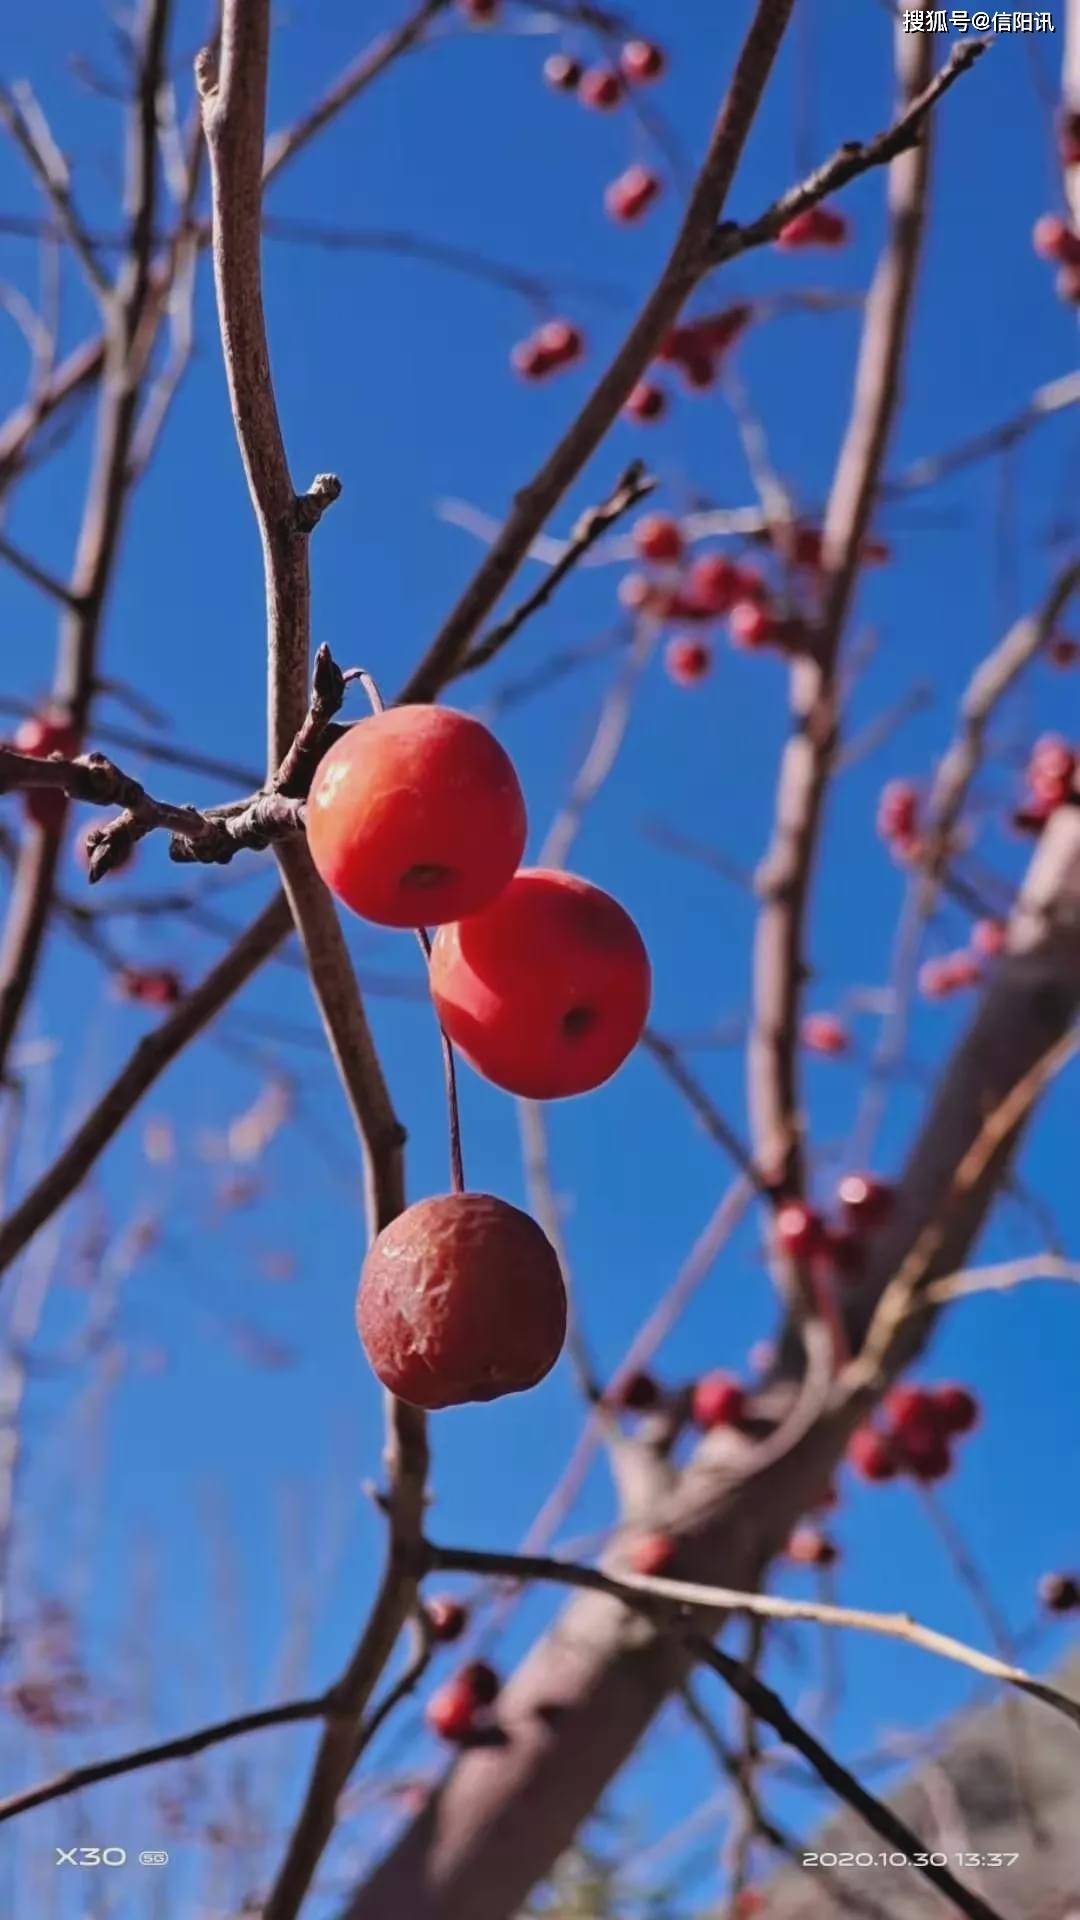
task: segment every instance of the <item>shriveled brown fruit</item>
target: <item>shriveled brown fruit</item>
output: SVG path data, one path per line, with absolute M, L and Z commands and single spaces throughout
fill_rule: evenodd
M 408 1403 L 431 1410 L 499 1397 L 535 1386 L 553 1367 L 565 1339 L 567 1306 L 557 1254 L 536 1222 L 528 1215 L 490 1194 L 471 1193 L 431 1197 L 409 1208 L 380 1233 L 364 1263 L 357 1300 L 357 1326 L 368 1358 L 383 1386 Z

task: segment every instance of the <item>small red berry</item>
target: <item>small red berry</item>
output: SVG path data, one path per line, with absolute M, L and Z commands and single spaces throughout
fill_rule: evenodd
M 427 1603 L 425 1609 L 427 1623 L 432 1639 L 441 1643 L 450 1643 L 460 1638 L 468 1622 L 468 1611 L 464 1604 L 452 1597 L 438 1596 Z
M 1057 735 L 1048 734 L 1041 737 L 1034 745 L 1027 768 L 1027 781 L 1036 802 L 1044 802 L 1053 808 L 1069 800 L 1076 770 L 1076 756 L 1066 740 Z
M 424 1717 L 430 1729 L 446 1742 L 459 1742 L 467 1738 L 475 1729 L 477 1702 L 470 1687 L 460 1677 L 446 1683 L 433 1694 L 427 1704 Z
M 712 665 L 712 651 L 707 642 L 686 637 L 678 637 L 671 640 L 665 651 L 664 660 L 665 669 L 670 679 L 678 686 L 685 687 L 695 685 L 708 675 Z
M 783 1255 L 794 1260 L 803 1260 L 822 1247 L 823 1227 L 819 1214 L 802 1202 L 794 1201 L 783 1204 L 776 1212 L 773 1228 L 776 1245 Z
M 557 317 L 541 325 L 536 335 L 537 343 L 544 354 L 550 355 L 557 366 L 569 365 L 583 357 L 585 342 L 581 330 L 565 318 Z
M 848 1444 L 847 1457 L 854 1470 L 867 1481 L 877 1483 L 885 1482 L 895 1477 L 898 1470 L 898 1464 L 893 1444 L 887 1436 L 868 1426 L 856 1430 Z
M 975 952 L 984 958 L 995 958 L 1004 951 L 1007 938 L 1007 930 L 1005 924 L 999 920 L 987 918 L 977 921 L 972 930 L 971 943 Z
M 938 1000 L 977 984 L 981 978 L 981 964 L 975 954 L 962 950 L 937 959 L 927 960 L 920 969 L 918 978 L 919 988 L 924 998 Z
M 551 1370 L 562 1348 L 566 1323 L 566 1295 L 557 1255 L 541 1229 L 527 1214 L 488 1194 L 469 1193 L 426 1198 L 407 1209 L 380 1232 L 363 1263 L 356 1309 L 357 1325 L 368 1360 L 381 1383 L 406 1403 L 431 1409 L 493 1399 L 534 1386 Z
M 1062 634 L 1052 636 L 1047 646 L 1047 655 L 1051 663 L 1058 668 L 1065 669 L 1073 667 L 1080 658 L 1080 642 L 1067 635 Z
M 739 568 L 723 554 L 711 553 L 697 558 L 690 567 L 687 580 L 687 595 L 708 616 L 722 617 L 730 612 L 739 596 L 740 583 Z
M 543 67 L 543 79 L 553 90 L 565 92 L 575 92 L 582 78 L 582 68 L 580 62 L 565 53 L 557 52 L 550 55 L 545 61 Z
M 671 1566 L 677 1550 L 675 1541 L 667 1534 L 657 1532 L 641 1536 L 633 1544 L 630 1550 L 630 1564 L 634 1571 L 645 1576 L 660 1576 Z
M 501 0 L 459 0 L 460 11 L 474 24 L 487 24 L 497 16 Z
M 715 1371 L 701 1377 L 694 1385 L 692 1396 L 692 1414 L 695 1424 L 705 1432 L 715 1428 L 738 1426 L 745 1412 L 745 1392 L 739 1382 L 731 1375 L 722 1371 Z
M 500 1691 L 500 1681 L 498 1673 L 491 1665 L 482 1660 L 475 1660 L 470 1662 L 462 1669 L 459 1677 L 469 1688 L 477 1704 L 486 1707 L 494 1703 Z
M 1055 291 L 1059 299 L 1071 305 L 1080 304 L 1080 262 L 1075 262 L 1062 267 L 1055 278 Z
M 647 83 L 660 77 L 665 70 L 666 60 L 662 48 L 655 43 L 636 37 L 627 42 L 621 49 L 619 63 L 624 79 L 633 84 Z
M 848 1051 L 850 1044 L 850 1034 L 845 1024 L 838 1016 L 828 1013 L 817 1013 L 806 1015 L 801 1026 L 801 1042 L 808 1051 L 827 1056 L 840 1056 Z
M 977 1425 L 980 1411 L 978 1400 L 970 1391 L 959 1385 L 947 1384 L 936 1389 L 933 1395 L 942 1427 L 947 1434 L 958 1435 L 969 1433 Z
M 1034 251 L 1044 260 L 1067 266 L 1080 265 L 1080 236 L 1071 229 L 1067 221 L 1055 215 L 1047 214 L 1040 217 L 1035 224 L 1032 237 Z
M 512 762 L 491 733 L 472 717 L 449 708 L 421 704 L 392 708 L 359 721 L 337 740 L 317 766 L 306 810 L 307 844 L 322 879 L 351 910 L 380 925 L 402 927 L 442 924 L 485 907 L 509 881 L 525 848 L 526 807 Z
M 627 610 L 634 613 L 656 612 L 657 589 L 655 583 L 642 573 L 633 572 L 623 576 L 618 585 L 618 599 Z
M 1060 1613 L 1072 1612 L 1080 1609 L 1080 1578 L 1073 1574 L 1053 1572 L 1042 1576 L 1038 1584 L 1038 1592 L 1041 1603 L 1050 1611 Z
M 121 998 L 131 1003 L 162 1007 L 176 1006 L 183 996 L 183 986 L 179 974 L 171 968 L 148 969 L 122 968 L 117 976 L 117 989 Z
M 885 1398 L 884 1409 L 895 1438 L 907 1439 L 914 1435 L 927 1439 L 940 1437 L 942 1430 L 941 1416 L 934 1394 L 928 1389 L 913 1385 L 901 1385 L 892 1389 Z
M 835 1544 L 816 1528 L 809 1526 L 799 1526 L 789 1537 L 785 1551 L 788 1558 L 795 1563 L 823 1568 L 833 1565 L 839 1557 L 839 1551 Z
M 850 1173 L 840 1181 L 837 1191 L 838 1200 L 852 1224 L 862 1229 L 876 1227 L 889 1215 L 894 1199 L 894 1189 L 888 1184 L 868 1174 Z
M 658 563 L 674 563 L 680 559 L 684 550 L 684 540 L 678 522 L 669 515 L 657 513 L 644 516 L 635 523 L 631 536 L 635 550 L 642 559 Z
M 640 424 L 649 423 L 661 418 L 667 410 L 667 397 L 663 389 L 649 381 L 641 381 L 632 389 L 623 409 L 624 416 Z
M 779 231 L 774 245 L 783 250 L 796 250 L 816 246 L 833 248 L 843 245 L 849 237 L 849 228 L 846 217 L 823 205 L 817 205 L 793 217 Z
M 634 164 L 608 186 L 605 192 L 604 203 L 608 216 L 618 223 L 632 223 L 639 219 L 658 196 L 661 188 L 660 178 L 655 172 L 639 164 Z
M 887 783 L 879 798 L 877 813 L 877 829 L 880 836 L 887 841 L 910 839 L 916 833 L 918 826 L 919 802 L 918 791 L 910 781 L 894 780 Z
M 661 1397 L 660 1387 L 652 1375 L 642 1370 L 635 1370 L 620 1382 L 616 1382 L 604 1397 L 607 1405 L 615 1409 L 633 1412 L 643 1412 L 651 1410 L 659 1404 Z
M 544 352 L 534 336 L 515 344 L 511 351 L 511 364 L 515 372 L 526 381 L 540 380 L 555 370 L 556 363 L 550 354 Z
M 897 1435 L 895 1442 L 903 1468 L 916 1480 L 926 1484 L 946 1478 L 951 1470 L 952 1458 L 947 1439 L 943 1434 L 935 1435 L 923 1434 L 916 1431 Z
M 737 601 L 728 617 L 729 634 L 733 644 L 740 649 L 754 651 L 766 646 L 778 636 L 777 622 L 768 607 L 757 601 L 743 598 Z
M 578 97 L 585 106 L 594 110 L 606 111 L 618 106 L 623 94 L 623 89 L 619 74 L 611 68 L 596 67 L 587 70 L 582 76 L 578 88 Z
M 68 760 L 79 752 L 79 734 L 62 713 L 55 710 L 46 710 L 39 714 L 30 715 L 21 721 L 15 733 L 13 744 L 18 751 L 36 759 L 47 759 L 55 755 Z M 63 824 L 68 804 L 67 797 L 57 789 L 29 788 L 23 791 L 23 806 L 28 818 L 43 829 L 55 833 Z
M 692 323 L 692 331 L 695 338 L 713 354 L 722 355 L 737 341 L 753 319 L 753 307 L 746 303 L 737 303 L 717 313 Z
M 488 908 L 438 931 L 433 946 L 430 979 L 437 1012 L 445 1032 L 481 1074 L 505 1090 L 536 1099 L 565 1097 L 598 1087 L 615 1073 L 640 1039 L 650 1002 L 651 976 L 647 952 L 634 921 L 612 897 L 579 876 L 555 870 L 523 869 Z

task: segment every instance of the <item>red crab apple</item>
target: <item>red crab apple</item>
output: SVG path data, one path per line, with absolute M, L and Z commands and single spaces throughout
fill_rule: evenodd
M 658 1384 L 653 1376 L 644 1370 L 635 1370 L 620 1381 L 613 1384 L 604 1397 L 606 1405 L 615 1409 L 636 1412 L 648 1411 L 658 1405 L 661 1396 Z
M 522 869 L 487 909 L 439 930 L 432 947 L 430 983 L 437 1014 L 446 1033 L 481 1075 L 509 1092 L 533 1099 L 558 1098 L 590 1091 L 611 1077 L 638 1042 L 648 1014 L 652 981 L 648 955 L 635 923 L 612 896 L 578 876 L 555 870 Z
M 1038 1591 L 1041 1602 L 1049 1611 L 1065 1613 L 1080 1610 L 1080 1579 L 1070 1573 L 1052 1572 L 1041 1577 L 1038 1584 Z
M 633 1571 L 645 1576 L 661 1576 L 670 1568 L 676 1553 L 676 1543 L 670 1535 L 660 1532 L 644 1534 L 634 1542 L 630 1551 L 630 1563 Z
M 780 230 L 774 243 L 782 250 L 797 250 L 814 246 L 839 247 L 845 243 L 849 235 L 848 222 L 843 215 L 824 205 L 817 205 L 793 217 Z
M 664 654 L 664 666 L 669 677 L 676 685 L 685 687 L 694 685 L 709 674 L 712 663 L 712 652 L 707 642 L 678 636 L 669 643 Z
M 936 1388 L 933 1396 L 942 1429 L 949 1435 L 959 1435 L 969 1433 L 978 1424 L 980 1408 L 977 1398 L 967 1389 L 962 1386 L 950 1383 Z
M 724 1426 L 738 1426 L 745 1409 L 745 1393 L 740 1383 L 731 1374 L 718 1370 L 702 1376 L 694 1385 L 692 1396 L 692 1413 L 695 1424 L 705 1431 Z
M 563 52 L 557 52 L 550 55 L 544 62 L 543 75 L 545 82 L 555 91 L 572 92 L 576 91 L 582 76 L 581 63 Z
M 1045 214 L 1036 221 L 1033 231 L 1032 241 L 1035 252 L 1042 259 L 1064 265 L 1080 265 L 1080 235 L 1073 232 L 1065 219 L 1051 214 Z
M 605 208 L 610 218 L 618 223 L 632 223 L 640 218 L 660 193 L 661 181 L 656 173 L 636 162 L 608 185 L 604 197 Z
M 524 1213 L 490 1194 L 467 1193 L 427 1198 L 408 1208 L 381 1232 L 364 1260 L 356 1306 L 357 1327 L 369 1362 L 382 1384 L 407 1403 L 431 1410 L 474 1401 L 487 1401 L 534 1386 L 551 1370 L 561 1350 L 566 1328 L 566 1297 L 557 1255 L 537 1223 Z
M 860 1228 L 872 1228 L 878 1226 L 888 1215 L 891 1210 L 894 1196 L 893 1187 L 873 1175 L 864 1173 L 849 1173 L 842 1178 L 838 1186 L 837 1197 L 851 1224 Z
M 712 553 L 697 557 L 690 567 L 687 580 L 687 595 L 706 615 L 720 617 L 729 613 L 740 593 L 740 573 L 736 564 L 722 554 Z
M 986 918 L 977 921 L 972 930 L 971 944 L 975 952 L 984 958 L 995 958 L 1004 951 L 1007 939 L 1007 928 L 1001 920 Z
M 839 1551 L 835 1544 L 816 1528 L 809 1526 L 799 1526 L 789 1537 L 786 1547 L 786 1556 L 795 1563 L 823 1568 L 834 1565 L 839 1556 Z
M 475 1730 L 477 1711 L 493 1703 L 499 1693 L 499 1679 L 494 1670 L 484 1662 L 476 1661 L 466 1666 L 431 1697 L 425 1715 L 429 1727 L 447 1741 L 458 1741 L 468 1738 Z
M 666 66 L 666 59 L 663 49 L 655 43 L 641 38 L 635 38 L 628 41 L 621 49 L 619 63 L 624 79 L 633 84 L 641 84 L 655 80 L 663 74 Z
M 36 759 L 47 759 L 54 755 L 70 758 L 77 754 L 79 745 L 78 734 L 68 720 L 58 711 L 48 710 L 41 713 L 29 715 L 18 725 L 13 744 L 18 751 Z M 62 825 L 68 803 L 65 795 L 56 789 L 28 788 L 23 791 L 23 804 L 28 818 L 42 828 L 55 832 Z
M 813 1209 L 798 1201 L 783 1204 L 776 1212 L 773 1227 L 776 1244 L 782 1254 L 794 1260 L 804 1259 L 820 1247 L 822 1240 L 822 1223 L 820 1217 Z
M 453 1597 L 442 1595 L 434 1598 L 426 1604 L 425 1609 L 428 1627 L 432 1638 L 441 1643 L 450 1643 L 460 1638 L 468 1622 L 468 1611 L 464 1604 Z
M 624 416 L 640 424 L 652 422 L 661 418 L 667 410 L 667 396 L 662 388 L 646 380 L 637 383 L 628 397 L 623 409 Z
M 623 95 L 623 86 L 619 75 L 613 68 L 595 67 L 584 72 L 578 87 L 578 97 L 584 105 L 591 109 L 603 111 L 610 110 L 618 105 Z
M 829 1013 L 811 1013 L 804 1018 L 801 1028 L 802 1045 L 809 1051 L 827 1056 L 837 1056 L 846 1053 L 850 1044 L 850 1036 L 846 1026 L 837 1016 Z
M 486 906 L 509 881 L 525 847 L 526 808 L 512 763 L 502 747 L 476 719 L 448 708 L 413 704 L 359 720 L 330 749 L 317 768 L 306 809 L 307 840 L 316 867 L 326 884 L 352 910 L 377 924 L 400 927 L 442 924 Z
M 642 517 L 634 525 L 631 536 L 636 553 L 643 559 L 658 563 L 674 562 L 680 559 L 684 549 L 683 535 L 677 521 L 669 515 L 654 513 Z
M 947 1436 L 941 1432 L 936 1436 L 914 1433 L 897 1435 L 896 1445 L 903 1468 L 916 1480 L 925 1484 L 947 1478 L 953 1464 Z
M 870 1427 L 856 1429 L 848 1445 L 847 1459 L 858 1474 L 867 1481 L 878 1483 L 894 1479 L 898 1470 L 898 1463 L 893 1445 L 889 1437 Z
M 740 598 L 731 609 L 728 618 L 729 634 L 733 645 L 742 650 L 754 651 L 769 644 L 779 636 L 777 621 L 767 605 L 754 599 Z M 742 591 L 741 580 L 738 588 Z
M 923 1439 L 939 1438 L 942 1431 L 942 1422 L 934 1394 L 929 1389 L 916 1385 L 902 1384 L 890 1390 L 885 1399 L 884 1410 L 895 1438 L 906 1440 L 913 1436 Z
M 500 0 L 459 0 L 460 11 L 473 23 L 484 24 L 496 18 L 499 10 Z

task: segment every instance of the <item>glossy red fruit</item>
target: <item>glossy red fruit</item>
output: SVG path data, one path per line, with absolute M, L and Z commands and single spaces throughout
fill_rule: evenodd
M 665 669 L 670 679 L 678 686 L 686 687 L 696 685 L 709 674 L 712 664 L 712 651 L 707 642 L 678 636 L 668 644 L 664 656 Z
M 1080 264 L 1080 236 L 1073 231 L 1066 220 L 1051 214 L 1045 214 L 1037 220 L 1033 230 L 1032 241 L 1035 252 L 1044 260 L 1067 266 Z
M 880 1483 L 896 1478 L 898 1462 L 894 1446 L 888 1436 L 868 1427 L 856 1429 L 848 1445 L 847 1459 L 858 1474 L 869 1482 Z
M 850 1045 L 850 1034 L 845 1024 L 838 1016 L 828 1013 L 811 1013 L 803 1019 L 800 1031 L 802 1044 L 808 1051 L 827 1056 L 838 1056 L 847 1052 Z
M 727 1426 L 738 1426 L 745 1412 L 745 1392 L 740 1383 L 730 1374 L 718 1370 L 702 1376 L 694 1385 L 691 1404 L 694 1423 L 704 1431 Z
M 622 48 L 619 57 L 620 68 L 624 78 L 632 84 L 648 83 L 657 79 L 665 72 L 666 59 L 662 48 L 655 43 L 641 38 L 630 39 Z
M 645 1576 L 660 1576 L 670 1569 L 677 1551 L 676 1543 L 670 1536 L 660 1531 L 641 1536 L 632 1544 L 629 1557 L 631 1566 L 635 1572 Z
M 895 1444 L 903 1469 L 919 1482 L 927 1484 L 947 1478 L 953 1463 L 947 1438 L 944 1434 L 932 1435 L 914 1431 L 896 1434 Z
M 767 606 L 756 600 L 741 598 L 733 606 L 728 617 L 729 634 L 733 645 L 744 650 L 755 651 L 768 645 L 778 637 L 778 627 L 775 617 Z
M 441 924 L 485 907 L 509 881 L 524 850 L 527 821 L 522 793 L 511 761 L 492 734 L 471 716 L 440 706 L 416 705 L 393 708 L 359 721 L 333 745 L 317 767 L 306 809 L 307 842 L 317 869 L 328 886 L 351 910 L 380 925 L 403 927 Z
M 438 931 L 433 946 L 429 981 L 442 1028 L 481 1074 L 505 1090 L 536 1100 L 584 1093 L 610 1078 L 638 1042 L 647 1017 L 652 986 L 648 955 L 635 923 L 616 900 L 584 879 L 557 870 L 523 869 L 487 910 Z
M 649 1411 L 660 1403 L 661 1395 L 660 1389 L 654 1377 L 643 1370 L 635 1370 L 619 1382 L 615 1383 L 605 1396 L 605 1404 L 614 1409 L 635 1412 Z
M 775 1242 L 782 1255 L 794 1260 L 804 1260 L 821 1247 L 823 1233 L 822 1221 L 816 1211 L 799 1201 L 792 1201 L 781 1206 L 774 1215 L 773 1230 Z
M 623 409 L 624 416 L 640 424 L 651 423 L 663 417 L 667 410 L 667 397 L 663 389 L 652 382 L 643 379 L 632 389 Z
M 980 1411 L 978 1400 L 971 1392 L 962 1386 L 949 1383 L 934 1390 L 934 1398 L 941 1426 L 946 1433 L 952 1435 L 961 1435 L 972 1431 L 978 1423 Z
M 911 782 L 904 780 L 894 780 L 887 783 L 880 796 L 877 811 L 877 829 L 880 836 L 887 841 L 910 838 L 918 831 L 919 793 Z
M 464 1604 L 451 1596 L 438 1596 L 426 1603 L 425 1610 L 428 1627 L 432 1638 L 439 1643 L 450 1643 L 460 1639 L 468 1622 L 468 1610 Z
M 780 229 L 774 245 L 783 250 L 797 250 L 817 246 L 832 248 L 842 246 L 849 238 L 849 227 L 845 216 L 824 205 L 817 205 L 795 216 Z
M 683 536 L 677 521 L 669 515 L 654 513 L 642 517 L 634 525 L 631 536 L 635 550 L 641 558 L 660 564 L 672 563 L 681 558 L 684 548 Z
M 162 1007 L 176 1006 L 183 996 L 183 984 L 179 974 L 172 968 L 143 969 L 122 968 L 116 977 L 118 996 L 131 1003 Z
M 823 1568 L 835 1564 L 840 1554 L 835 1544 L 816 1528 L 809 1526 L 800 1526 L 790 1536 L 785 1549 L 787 1557 L 795 1563 Z
M 68 759 L 75 757 L 79 750 L 79 738 L 76 730 L 59 711 L 47 710 L 39 714 L 30 715 L 21 721 L 15 733 L 13 744 L 18 751 L 36 759 L 47 759 L 55 755 Z M 40 788 L 23 790 L 23 805 L 27 817 L 37 825 L 51 832 L 58 831 L 64 820 L 68 804 L 66 796 L 58 790 Z
M 838 1201 L 851 1223 L 861 1229 L 877 1227 L 890 1214 L 895 1193 L 891 1185 L 865 1173 L 851 1173 L 842 1177 L 837 1190 Z
M 502 1200 L 486 1194 L 470 1193 L 433 1197 L 414 1204 L 382 1230 L 363 1263 L 356 1309 L 357 1325 L 368 1360 L 382 1384 L 409 1404 L 430 1409 L 494 1399 L 535 1386 L 551 1370 L 561 1351 L 566 1329 L 566 1296 L 557 1255 L 535 1220 Z
M 582 68 L 580 62 L 565 53 L 558 52 L 550 55 L 545 61 L 543 67 L 543 77 L 546 83 L 556 91 L 575 92 L 582 78 Z
M 740 571 L 734 563 L 722 554 L 712 553 L 696 558 L 688 572 L 686 590 L 689 599 L 710 617 L 723 617 L 729 613 L 740 595 Z
M 635 163 L 608 185 L 604 197 L 605 208 L 610 218 L 618 223 L 632 223 L 639 220 L 661 192 L 661 181 L 658 175 L 650 169 Z
M 1080 1579 L 1069 1573 L 1051 1572 L 1041 1577 L 1038 1584 L 1038 1592 L 1041 1603 L 1051 1612 L 1068 1613 L 1080 1609 Z
M 1007 940 L 1007 929 L 1004 923 L 998 920 L 989 918 L 977 921 L 972 930 L 971 943 L 975 952 L 984 958 L 995 958 L 1004 951 Z
M 461 1742 L 475 1731 L 478 1704 L 470 1687 L 459 1677 L 446 1683 L 432 1695 L 425 1708 L 425 1717 L 428 1727 L 441 1738 L 449 1742 Z
M 611 68 L 596 67 L 587 70 L 582 76 L 576 95 L 586 107 L 594 110 L 607 111 L 617 106 L 623 95 L 623 87 L 619 74 Z
M 556 317 L 540 325 L 536 335 L 536 340 L 542 352 L 550 356 L 556 366 L 569 365 L 583 357 L 585 345 L 584 335 L 576 325 L 563 317 Z

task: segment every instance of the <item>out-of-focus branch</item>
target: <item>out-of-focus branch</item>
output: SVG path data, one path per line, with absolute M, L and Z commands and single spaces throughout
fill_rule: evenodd
M 42 1225 L 68 1199 L 163 1071 L 212 1019 L 283 941 L 293 925 L 284 896 L 279 893 L 207 975 L 155 1029 L 146 1034 L 64 1149 L 0 1225 L 0 1274 L 8 1267 Z
M 1025 406 L 1003 423 L 965 440 L 937 455 L 924 457 L 911 463 L 881 486 L 879 496 L 882 500 L 902 497 L 908 492 L 932 485 L 969 465 L 994 454 L 1008 451 L 1045 419 L 1080 403 L 1080 373 L 1069 373 L 1039 387 Z
M 836 668 L 869 517 L 900 395 L 901 365 L 921 245 L 929 162 L 927 137 L 891 161 L 889 177 L 890 229 L 866 305 L 852 409 L 825 515 L 823 602 L 815 648 L 795 661 L 790 680 L 793 732 L 781 760 L 772 841 L 757 878 L 760 904 L 754 950 L 754 1010 L 748 1048 L 747 1073 L 755 1158 L 780 1192 L 799 1192 L 803 1179 L 796 1061 L 800 1006 L 805 975 L 804 920 L 826 789 L 835 762 L 837 742 Z M 934 35 L 905 35 L 896 27 L 897 64 L 902 100 L 912 107 L 929 88 Z
M 92 290 L 100 300 L 107 302 L 113 293 L 108 277 L 102 268 L 72 198 L 70 173 L 65 159 L 52 134 L 42 108 L 25 81 L 12 89 L 0 84 L 0 119 L 23 154 L 35 179 L 52 206 L 60 232 L 74 253 Z

